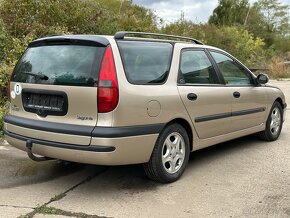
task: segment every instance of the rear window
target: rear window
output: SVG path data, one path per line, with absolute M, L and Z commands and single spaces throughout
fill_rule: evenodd
M 39 84 L 60 85 L 83 86 L 97 86 L 98 75 L 105 48 L 105 47 L 88 46 L 80 45 L 44 45 L 46 46 L 32 47 L 28 48 L 15 67 L 11 80 L 17 82 Z
M 169 72 L 172 54 L 173 47 L 170 43 L 154 42 L 125 41 L 119 41 L 118 45 L 122 59 L 127 79 L 130 83 L 135 84 L 141 85 L 148 84 L 161 84 L 165 82 L 167 78 Z

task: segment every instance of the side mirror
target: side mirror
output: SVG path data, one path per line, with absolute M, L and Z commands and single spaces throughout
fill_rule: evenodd
M 260 84 L 264 84 L 268 83 L 269 79 L 269 77 L 265 74 L 259 74 L 257 77 L 257 82 Z

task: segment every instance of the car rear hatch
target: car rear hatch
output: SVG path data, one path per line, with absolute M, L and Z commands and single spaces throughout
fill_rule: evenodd
M 6 117 L 7 131 L 32 138 L 56 142 L 83 145 L 89 145 L 91 140 L 91 134 L 97 122 L 98 112 L 97 102 L 99 73 L 101 69 L 103 58 L 109 43 L 106 38 L 98 36 L 55 36 L 37 40 L 31 43 L 26 51 L 17 64 L 12 75 L 10 87 L 11 105 L 10 115 Z

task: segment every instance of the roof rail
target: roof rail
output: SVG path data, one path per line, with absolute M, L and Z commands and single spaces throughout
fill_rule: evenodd
M 193 42 L 196 44 L 198 44 L 202 45 L 204 44 L 200 41 L 192 38 L 179 36 L 164 34 L 155 33 L 139 32 L 119 31 L 121 32 L 117 32 L 114 37 L 116 39 L 125 39 L 123 38 L 127 35 L 137 35 L 152 36 L 163 37 L 177 39 L 181 39 Z

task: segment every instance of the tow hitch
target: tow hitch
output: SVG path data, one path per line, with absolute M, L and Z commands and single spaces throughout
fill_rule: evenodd
M 32 149 L 33 145 L 32 141 L 28 140 L 26 142 L 26 150 L 29 158 L 33 160 L 34 161 L 40 162 L 43 161 L 54 160 L 54 158 L 44 157 L 40 157 L 36 156 L 32 153 Z

